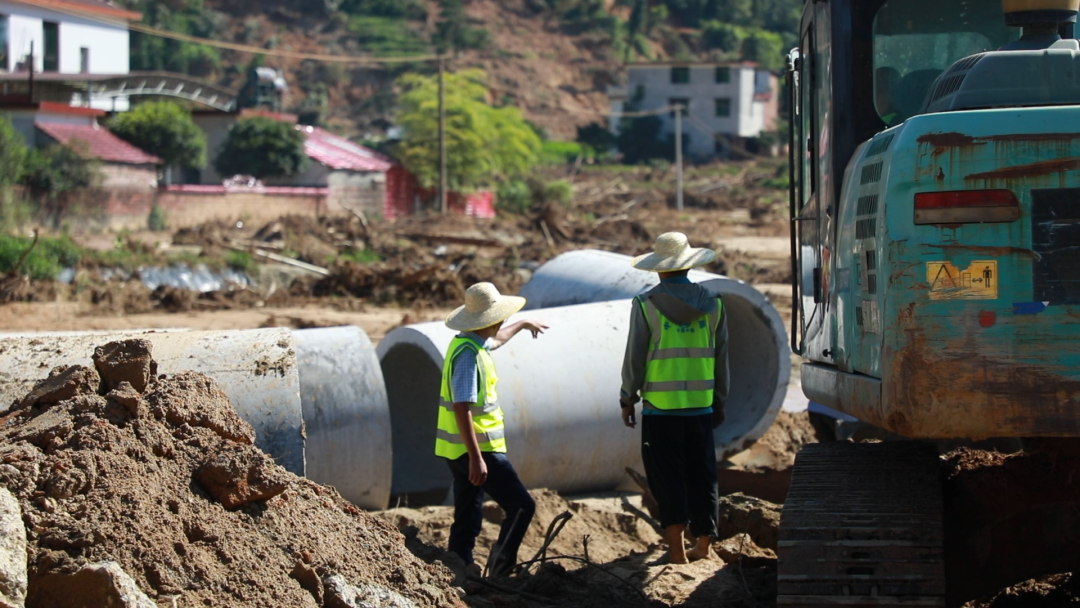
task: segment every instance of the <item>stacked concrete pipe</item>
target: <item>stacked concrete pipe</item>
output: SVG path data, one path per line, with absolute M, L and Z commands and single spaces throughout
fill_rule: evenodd
M 151 341 L 160 374 L 173 374 L 189 370 L 203 373 L 215 380 L 232 402 L 239 415 L 255 428 L 257 445 L 289 471 L 321 483 L 335 486 L 342 496 L 364 509 L 385 509 L 389 500 L 392 453 L 389 445 L 390 423 L 385 389 L 374 348 L 365 333 L 357 326 L 295 331 L 283 328 L 237 331 L 174 331 L 78 332 L 0 336 L 0 403 L 9 404 L 22 396 L 55 365 L 90 365 L 95 347 L 114 341 L 140 337 Z
M 547 487 L 563 492 L 611 490 L 626 482 L 625 466 L 640 467 L 640 432 L 622 426 L 618 404 L 621 370 L 632 302 L 628 299 L 655 284 L 656 276 L 629 268 L 629 257 L 594 251 L 582 251 L 562 255 L 540 268 L 521 293 L 530 299 L 528 316 L 552 326 L 536 341 L 520 336 L 492 354 L 499 372 L 499 395 L 506 414 L 508 453 L 527 487 Z M 451 482 L 445 463 L 433 455 L 442 364 L 453 332 L 440 323 L 427 323 L 394 329 L 380 342 L 377 350 L 387 387 L 395 452 L 392 494 L 441 499 Z M 764 434 L 780 411 L 791 371 L 786 333 L 780 316 L 764 295 L 746 283 L 697 271 L 690 277 L 723 297 L 728 316 L 732 383 L 725 423 L 716 430 L 718 456 L 725 457 L 743 450 Z M 590 300 L 596 303 L 564 306 Z

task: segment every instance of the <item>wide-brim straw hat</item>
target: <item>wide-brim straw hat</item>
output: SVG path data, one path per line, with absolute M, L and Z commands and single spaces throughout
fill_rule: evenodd
M 653 253 L 643 255 L 633 258 L 632 267 L 642 270 L 653 272 L 672 272 L 690 269 L 707 264 L 715 260 L 716 254 L 712 249 L 690 247 L 687 237 L 683 233 L 675 232 L 663 233 L 657 238 Z
M 449 328 L 459 331 L 473 331 L 489 327 L 505 320 L 522 309 L 526 303 L 526 299 L 522 297 L 501 295 L 496 287 L 487 281 L 470 286 L 465 292 L 465 305 L 457 308 L 447 316 L 445 323 Z

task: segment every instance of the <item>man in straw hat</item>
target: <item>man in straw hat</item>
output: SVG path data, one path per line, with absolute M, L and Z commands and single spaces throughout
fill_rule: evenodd
M 711 544 L 717 533 L 718 501 L 716 469 L 717 465 L 713 429 L 722 422 L 728 390 L 727 324 L 721 299 L 687 278 L 689 269 L 714 261 L 714 251 L 690 247 L 685 234 L 673 232 L 659 235 L 653 253 L 637 257 L 631 262 L 636 269 L 659 273 L 660 284 L 634 299 L 622 374 L 621 413 L 625 426 L 635 427 L 635 405 L 640 397 L 643 401 L 642 420 L 642 455 L 650 489 L 658 502 L 670 563 L 684 563 L 709 557 Z M 695 542 L 688 553 L 682 540 L 688 524 Z
M 525 305 L 525 298 L 501 295 L 493 284 L 485 282 L 468 287 L 464 304 L 446 318 L 447 327 L 461 332 L 450 342 L 444 364 L 435 454 L 446 459 L 453 477 L 454 518 L 449 537 L 449 550 L 462 558 L 471 574 L 479 574 L 480 569 L 473 559 L 475 540 L 481 531 L 484 493 L 488 493 L 505 512 L 505 518 L 488 564 L 489 573 L 493 576 L 508 574 L 516 563 L 518 549 L 535 510 L 535 503 L 521 482 L 507 457 L 502 409 L 499 405 L 496 388 L 498 377 L 489 351 L 499 348 L 523 329 L 530 331 L 535 339 L 548 326 L 528 319 L 504 326 L 503 322 Z

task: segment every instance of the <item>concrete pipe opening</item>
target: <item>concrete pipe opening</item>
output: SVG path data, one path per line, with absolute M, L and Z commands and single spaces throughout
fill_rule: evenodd
M 764 434 L 778 415 L 783 403 L 790 377 L 790 352 L 783 320 L 764 294 L 744 282 L 693 269 L 688 277 L 723 297 L 728 316 L 729 342 L 729 362 L 732 382 L 725 422 L 716 432 L 718 450 L 727 457 L 747 448 Z M 540 267 L 519 293 L 528 299 L 527 310 L 631 298 L 659 284 L 658 274 L 633 269 L 630 256 L 595 250 L 581 250 L 564 253 Z

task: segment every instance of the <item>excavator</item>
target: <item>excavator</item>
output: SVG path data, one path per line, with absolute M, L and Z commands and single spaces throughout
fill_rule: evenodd
M 808 446 L 797 457 L 780 524 L 778 599 L 779 606 L 947 606 L 970 598 L 954 592 L 953 563 L 979 564 L 997 550 L 993 531 L 950 547 L 944 518 L 941 464 L 936 439 L 1080 438 L 1080 46 L 1074 32 L 1080 0 L 806 0 L 798 45 L 788 56 L 789 146 L 793 301 L 792 348 L 801 358 L 802 389 L 810 401 L 905 439 L 898 441 L 824 443 Z M 1061 546 L 1044 549 L 1076 561 L 1076 517 L 1058 527 Z M 1067 517 L 1069 513 L 1045 512 L 1032 518 Z

